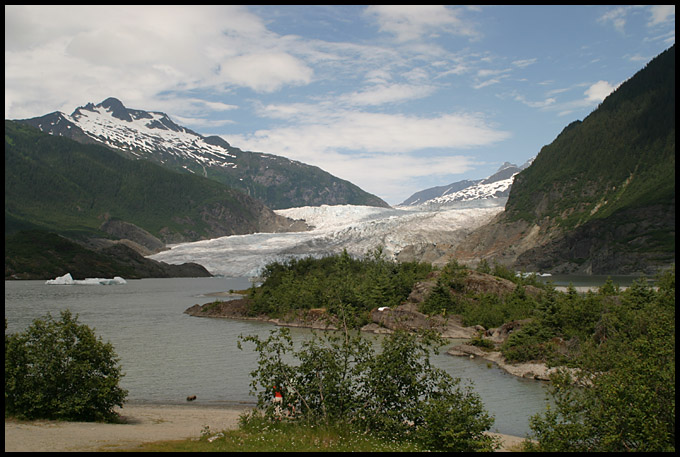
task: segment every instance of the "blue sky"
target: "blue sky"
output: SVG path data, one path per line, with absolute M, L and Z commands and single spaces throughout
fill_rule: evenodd
M 671 5 L 493 6 L 326 5 L 314 6 L 5 6 L 5 117 L 11 119 L 34 117 L 58 110 L 70 114 L 76 107 L 114 96 L 130 108 L 166 112 L 178 123 L 204 135 L 218 134 L 240 149 L 272 153 L 311 164 L 356 184 L 392 204 L 398 204 L 416 191 L 465 179 L 485 178 L 507 161 L 520 165 L 535 155 L 570 123 L 588 116 L 611 91 L 646 65 L 651 59 L 675 43 L 675 7 Z

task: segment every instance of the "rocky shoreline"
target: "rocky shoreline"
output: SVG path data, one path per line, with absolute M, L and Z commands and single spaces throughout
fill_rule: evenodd
M 362 327 L 361 331 L 379 334 L 389 334 L 398 329 L 413 331 L 420 329 L 432 329 L 440 333 L 442 337 L 449 339 L 470 339 L 482 333 L 489 340 L 497 344 L 504 342 L 510 333 L 520 328 L 524 321 L 515 321 L 494 329 L 487 330 L 480 326 L 464 327 L 459 316 L 444 317 L 440 316 L 428 316 L 417 311 L 415 303 L 408 302 L 393 309 L 387 308 L 378 308 L 371 311 L 370 316 L 372 322 Z M 325 309 L 321 308 L 294 312 L 282 318 L 272 318 L 266 315 L 248 316 L 250 300 L 240 295 L 232 294 L 229 301 L 216 301 L 201 306 L 197 304 L 185 310 L 184 313 L 196 317 L 202 317 L 260 321 L 280 326 L 308 328 L 322 330 L 336 330 L 340 327 L 336 319 L 326 313 Z M 555 370 L 540 362 L 531 362 L 515 364 L 507 362 L 500 351 L 493 350 L 489 351 L 466 343 L 449 348 L 447 353 L 453 356 L 470 357 L 479 357 L 494 363 L 511 375 L 535 380 L 548 381 L 551 373 Z

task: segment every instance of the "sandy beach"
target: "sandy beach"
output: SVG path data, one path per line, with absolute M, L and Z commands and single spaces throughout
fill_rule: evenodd
M 198 438 L 206 425 L 213 431 L 238 428 L 238 417 L 247 408 L 235 406 L 201 406 L 196 404 L 178 405 L 135 404 L 116 409 L 127 422 L 123 424 L 111 424 L 84 422 L 41 421 L 23 421 L 5 420 L 5 451 L 36 452 L 86 451 L 132 449 L 145 442 L 191 438 Z
M 5 420 L 5 452 L 79 452 L 133 450 L 142 443 L 166 440 L 176 440 L 190 438 L 198 438 L 206 425 L 214 432 L 238 427 L 238 417 L 248 407 L 232 406 L 204 406 L 196 404 L 176 405 L 134 404 L 118 410 L 128 423 L 122 424 L 106 424 L 100 423 L 48 421 L 44 420 L 27 422 L 23 421 Z M 505 446 L 500 451 L 507 451 L 511 447 L 521 442 L 522 438 L 505 435 L 493 434 L 502 438 Z

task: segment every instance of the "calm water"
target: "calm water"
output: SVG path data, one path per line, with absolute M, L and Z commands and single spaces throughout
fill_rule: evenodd
M 635 281 L 641 278 L 643 276 L 633 275 L 582 275 L 566 274 L 564 275 L 555 275 L 544 277 L 539 277 L 539 280 L 545 283 L 551 282 L 554 286 L 568 286 L 572 284 L 575 286 L 583 286 L 598 287 L 604 284 L 610 278 L 614 284 L 623 287 L 628 287 Z M 644 277 L 648 283 L 653 283 L 655 278 L 653 276 Z
M 113 344 L 126 374 L 120 385 L 129 391 L 128 402 L 183 403 L 188 395 L 196 395 L 200 404 L 254 404 L 256 398 L 249 394 L 250 372 L 256 368 L 257 355 L 251 345 L 244 345 L 243 352 L 236 347 L 238 336 L 255 334 L 265 337 L 275 326 L 265 323 L 191 317 L 182 312 L 193 304 L 206 304 L 216 299 L 206 294 L 247 288 L 251 283 L 245 278 L 130 279 L 125 285 L 45 285 L 43 281 L 5 281 L 5 315 L 10 333 L 23 330 L 36 318 L 49 313 L 58 318 L 60 310 L 69 309 L 79 316 L 79 321 L 93 328 L 102 339 Z M 435 364 L 466 383 L 472 383 L 488 410 L 496 419 L 493 429 L 501 433 L 524 436 L 530 432 L 528 422 L 529 416 L 545 410 L 545 383 L 513 377 L 493 365 L 490 369 L 484 360 L 474 360 L 446 355 L 444 347 L 435 359 Z M 310 330 L 291 328 L 294 338 L 298 341 L 310 335 Z

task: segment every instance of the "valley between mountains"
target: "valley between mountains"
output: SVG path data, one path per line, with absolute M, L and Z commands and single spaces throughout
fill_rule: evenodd
M 266 261 L 310 255 L 318 256 L 347 250 L 356 256 L 381 246 L 392 260 L 425 261 L 440 265 L 451 259 L 473 266 L 481 261 L 500 264 L 516 270 L 592 274 L 651 274 L 671 267 L 675 260 L 675 49 L 673 45 L 615 90 L 590 115 L 565 127 L 561 134 L 525 165 L 506 164 L 486 179 L 456 183 L 420 191 L 395 208 L 354 185 L 317 168 L 266 153 L 242 151 L 218 137 L 206 137 L 178 125 L 163 113 L 128 108 L 115 98 L 77 108 L 71 115 L 57 112 L 36 118 L 5 122 L 5 279 L 49 279 L 66 274 L 97 276 L 114 271 L 116 262 L 126 264 L 130 278 L 159 274 L 148 268 L 148 262 L 197 263 L 204 274 L 254 274 Z M 187 274 L 167 271 L 166 275 Z

